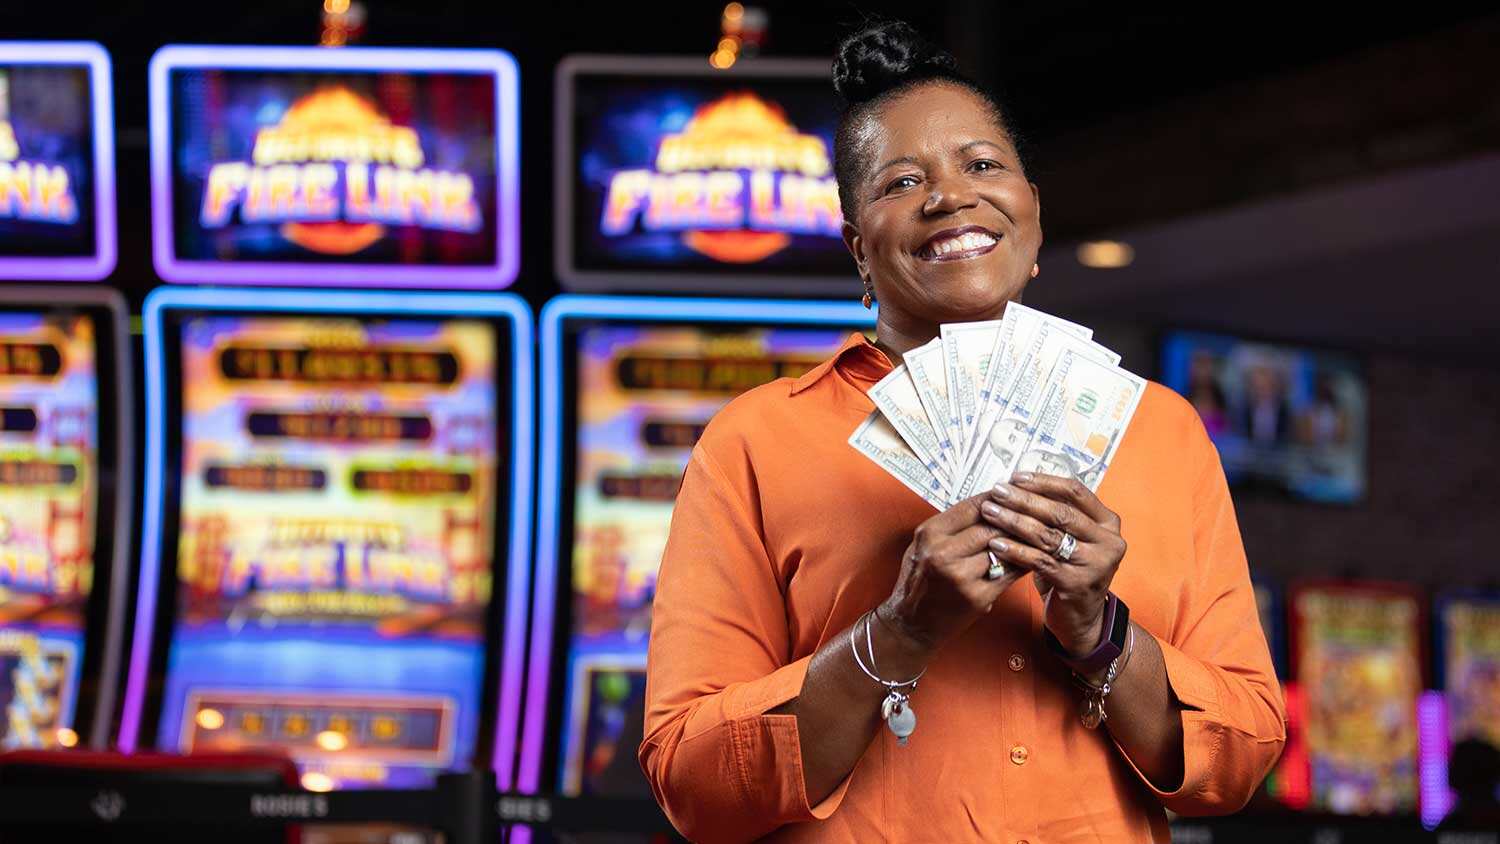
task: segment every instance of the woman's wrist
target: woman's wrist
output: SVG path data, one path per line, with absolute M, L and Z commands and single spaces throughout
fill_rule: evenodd
M 872 613 L 876 621 L 874 633 L 878 638 L 877 645 L 883 646 L 882 661 L 888 651 L 891 655 L 892 665 L 900 665 L 919 669 L 925 666 L 935 651 L 935 644 L 930 639 L 907 624 L 897 611 L 886 602 L 876 606 Z

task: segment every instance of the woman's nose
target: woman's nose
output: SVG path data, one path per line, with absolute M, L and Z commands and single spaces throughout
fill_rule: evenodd
M 951 177 L 936 182 L 923 207 L 923 212 L 928 215 L 951 213 L 976 205 L 978 201 L 977 193 L 965 178 Z

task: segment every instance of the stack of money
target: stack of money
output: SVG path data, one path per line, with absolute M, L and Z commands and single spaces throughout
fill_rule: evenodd
M 1072 477 L 1096 492 L 1144 392 L 1145 380 L 1118 367 L 1119 355 L 1092 340 L 1092 330 L 1017 303 L 1008 304 L 1003 319 L 942 325 L 939 338 L 904 354 L 904 362 L 868 391 L 877 408 L 856 429 L 848 442 L 940 510 L 1008 480 L 1015 471 L 1026 471 Z

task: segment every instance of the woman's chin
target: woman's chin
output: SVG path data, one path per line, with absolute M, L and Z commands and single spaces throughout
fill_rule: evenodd
M 1019 297 L 1025 285 L 999 285 L 991 278 L 975 279 L 971 283 L 960 285 L 935 285 L 928 290 L 933 294 L 929 301 L 931 312 L 947 316 L 937 322 L 961 322 L 1000 318 L 1008 302 Z

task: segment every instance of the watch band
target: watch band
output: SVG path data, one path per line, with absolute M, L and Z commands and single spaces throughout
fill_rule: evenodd
M 1094 650 L 1081 657 L 1071 656 L 1049 629 L 1043 628 L 1043 638 L 1048 648 L 1076 673 L 1085 676 L 1092 675 L 1107 668 L 1112 661 L 1120 656 L 1124 649 L 1129 630 L 1129 611 L 1127 605 L 1111 592 L 1106 600 L 1102 638 Z

